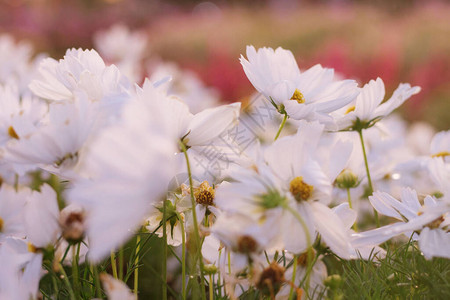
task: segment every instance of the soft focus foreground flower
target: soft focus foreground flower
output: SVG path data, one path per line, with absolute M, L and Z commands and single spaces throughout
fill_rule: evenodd
M 120 123 L 104 130 L 92 145 L 86 159 L 86 171 L 90 178 L 76 183 L 70 193 L 71 202 L 80 204 L 86 211 L 86 219 L 87 235 L 90 245 L 89 260 L 98 261 L 129 238 L 137 227 L 143 224 L 145 218 L 148 214 L 153 203 L 157 202 L 165 192 L 169 182 L 174 173 L 174 155 L 178 150 L 177 139 L 173 133 L 169 113 L 151 102 L 133 101 L 124 107 L 123 118 Z
M 45 184 L 40 187 L 41 191 L 40 192 L 34 191 L 32 193 L 28 198 L 24 210 L 24 223 L 27 237 L 34 247 L 43 248 L 54 243 L 58 237 L 60 230 L 58 219 L 59 219 L 59 210 L 55 191 L 49 186 L 49 185 Z
M 114 278 L 110 275 L 105 273 L 101 273 L 103 274 L 100 274 L 100 279 L 105 290 L 107 296 L 109 300 L 132 300 L 136 298 L 137 297 L 133 294 L 125 283 L 119 280 Z
M 7 238 L 0 246 L 0 265 L 2 266 L 0 269 L 0 299 L 22 300 L 25 299 L 36 299 L 38 294 L 39 281 L 43 274 L 42 267 L 42 263 L 43 255 L 40 253 L 33 253 L 29 251 L 29 247 L 26 241 L 16 238 Z
M 301 73 L 293 55 L 290 51 L 280 48 L 274 50 L 270 48 L 261 48 L 257 50 L 252 46 L 247 46 L 247 60 L 242 55 L 240 61 L 248 78 L 255 88 L 276 106 L 280 113 L 286 113 L 290 118 L 298 120 L 303 119 L 314 120 L 318 120 L 322 122 L 329 122 L 330 118 L 328 114 L 344 106 L 352 101 L 358 94 L 355 80 L 334 81 L 334 70 L 322 68 L 319 64 Z

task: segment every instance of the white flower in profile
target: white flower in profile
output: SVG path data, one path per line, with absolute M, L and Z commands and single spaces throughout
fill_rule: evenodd
M 364 86 L 353 104 L 347 108 L 335 113 L 333 116 L 335 118 L 338 130 L 354 130 L 358 131 L 373 126 L 376 122 L 390 114 L 394 110 L 404 103 L 408 99 L 413 95 L 419 93 L 421 88 L 417 86 L 411 87 L 411 85 L 407 83 L 400 84 L 389 99 L 383 102 L 385 95 L 385 87 L 381 78 L 377 78 L 376 80 L 372 80 Z
M 435 134 L 431 142 L 430 147 L 430 152 L 432 157 L 442 157 L 445 162 L 449 163 L 450 161 L 450 130 L 446 131 L 442 131 Z
M 354 234 L 355 238 L 354 243 L 360 245 L 375 245 L 383 242 L 399 234 L 404 234 L 418 241 L 419 247 L 427 259 L 434 257 L 443 257 L 450 258 L 450 235 L 448 231 L 450 224 L 450 220 L 448 216 L 449 207 L 444 205 L 443 201 L 438 201 L 434 198 L 430 196 L 425 197 L 423 207 L 420 203 L 416 191 L 406 187 L 402 192 L 400 201 L 383 192 L 375 192 L 369 199 L 371 203 L 379 213 L 392 217 L 401 221 L 390 225 L 360 233 Z
M 55 101 L 68 100 L 74 100 L 74 91 L 81 90 L 87 94 L 89 101 L 119 102 L 128 97 L 130 85 L 127 78 L 122 75 L 115 65 L 106 66 L 103 60 L 95 50 L 73 49 L 68 49 L 63 59 L 57 61 L 51 58 L 47 58 L 42 61 L 39 70 L 41 78 L 34 80 L 30 83 L 29 87 L 34 94 L 42 98 Z
M 0 246 L 0 265 L 2 266 L 0 269 L 0 299 L 22 300 L 25 299 L 37 299 L 40 279 L 43 275 L 42 264 L 43 257 L 42 253 L 29 252 L 34 248 L 30 248 L 26 241 L 22 239 L 9 237 Z
M 128 287 L 124 282 L 117 279 L 106 273 L 100 274 L 100 279 L 108 299 L 111 300 L 132 300 L 136 299 L 136 295 L 132 293 Z
M 45 184 L 40 187 L 40 191 L 33 191 L 30 196 L 28 196 L 26 201 L 23 215 L 24 219 L 23 220 L 27 237 L 34 247 L 39 248 L 43 248 L 55 243 L 61 231 L 59 223 L 59 211 L 56 193 L 48 184 Z
M 275 50 L 268 48 L 261 48 L 257 50 L 252 46 L 247 46 L 247 59 L 241 56 L 240 61 L 248 78 L 255 88 L 267 98 L 277 109 L 282 114 L 286 113 L 291 118 L 297 120 L 305 119 L 312 120 L 318 120 L 322 122 L 329 122 L 330 118 L 328 114 L 350 103 L 359 93 L 356 82 L 352 80 L 334 81 L 334 70 L 324 68 L 320 65 L 316 65 L 301 73 L 292 52 L 291 52 L 280 47 Z
M 25 236 L 25 230 L 23 222 L 23 214 L 26 198 L 31 194 L 31 190 L 27 188 L 21 188 L 17 191 L 11 186 L 5 183 L 3 183 L 0 188 L 0 242 L 4 239 L 9 236 L 24 238 Z
M 84 173 L 89 174 L 89 179 L 79 181 L 74 184 L 68 195 L 68 200 L 72 203 L 76 203 L 83 207 L 86 213 L 86 235 L 89 242 L 90 250 L 88 254 L 88 260 L 98 262 L 132 236 L 135 230 L 143 224 L 151 211 L 152 205 L 162 199 L 167 190 L 169 182 L 175 172 L 175 154 L 178 150 L 177 139 L 173 131 L 173 122 L 178 120 L 168 114 L 173 112 L 168 111 L 157 105 L 150 105 L 151 101 L 130 101 L 124 108 L 121 121 L 103 130 L 89 148 L 86 157 Z
M 161 91 L 154 87 L 150 81 L 146 79 L 142 89 L 137 87 L 137 93 L 140 100 L 148 103 L 153 106 L 158 106 L 168 116 L 167 120 L 171 123 L 171 127 L 178 139 L 184 143 L 187 148 L 198 146 L 209 146 L 211 142 L 219 136 L 226 130 L 236 125 L 238 121 L 240 107 L 240 103 L 235 103 L 227 105 L 223 105 L 218 107 L 206 109 L 196 114 L 191 113 L 188 106 L 181 100 L 175 97 L 170 97 L 166 95 Z

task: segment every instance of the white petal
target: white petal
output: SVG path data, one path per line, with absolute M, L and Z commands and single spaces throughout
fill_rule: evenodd
M 318 202 L 313 202 L 311 204 L 315 227 L 320 234 L 325 243 L 329 246 L 332 251 L 341 257 L 345 259 L 350 258 L 351 247 L 350 242 L 350 238 L 348 234 L 344 224 L 340 219 L 331 209 L 324 205 Z
M 213 139 L 219 137 L 224 131 L 237 124 L 238 118 L 239 117 L 240 103 L 234 103 L 229 105 L 225 105 L 214 108 L 207 109 L 195 115 L 189 125 L 188 132 L 189 132 L 188 137 L 188 146 L 205 145 Z

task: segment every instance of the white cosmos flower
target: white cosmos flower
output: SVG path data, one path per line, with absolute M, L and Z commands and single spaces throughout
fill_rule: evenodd
M 446 131 L 442 131 L 437 133 L 433 138 L 430 145 L 430 152 L 433 158 L 434 157 L 441 157 L 443 158 L 445 162 L 450 163 L 450 130 Z
M 450 224 L 450 220 L 448 216 L 449 207 L 444 205 L 443 201 L 436 201 L 432 196 L 426 196 L 424 200 L 424 206 L 421 205 L 418 199 L 416 191 L 406 187 L 402 192 L 401 201 L 394 198 L 388 194 L 383 192 L 375 192 L 373 196 L 369 197 L 372 204 L 379 213 L 395 218 L 401 221 L 396 223 L 372 230 L 360 233 L 354 234 L 354 243 L 358 245 L 375 245 L 383 242 L 399 234 L 404 234 L 418 241 L 419 247 L 427 259 L 429 259 L 436 256 L 450 258 L 450 232 L 448 231 Z
M 361 130 L 372 126 L 380 119 L 385 117 L 402 104 L 413 95 L 419 93 L 421 88 L 417 86 L 413 87 L 407 83 L 400 84 L 389 99 L 383 102 L 385 95 L 385 87 L 381 78 L 377 78 L 376 80 L 372 80 L 361 89 L 361 92 L 356 99 L 353 105 L 334 114 L 333 116 L 335 119 L 337 124 L 338 130 Z
M 334 69 L 327 69 L 317 65 L 301 73 L 292 52 L 279 47 L 275 50 L 268 48 L 261 48 L 257 50 L 252 46 L 247 46 L 247 59 L 241 56 L 240 61 L 248 78 L 255 88 L 269 100 L 273 101 L 281 113 L 286 112 L 291 119 L 301 120 L 299 119 L 319 120 L 323 122 L 331 121 L 328 114 L 344 106 L 352 101 L 358 94 L 357 83 L 353 80 L 334 81 Z
M 42 98 L 55 101 L 66 100 L 74 100 L 74 91 L 81 90 L 87 94 L 89 101 L 121 102 L 123 99 L 128 97 L 128 90 L 130 85 L 127 78 L 122 75 L 115 65 L 106 66 L 103 60 L 95 50 L 68 49 L 63 59 L 57 61 L 51 58 L 42 60 L 39 70 L 42 79 L 33 80 L 29 86 L 33 93 Z
M 238 182 L 233 182 L 218 189 L 216 195 L 216 204 L 225 211 L 242 213 L 255 220 L 266 223 L 273 218 L 278 219 L 278 223 L 270 229 L 279 232 L 281 244 L 277 245 L 294 253 L 302 253 L 308 248 L 305 231 L 298 219 L 288 208 L 294 211 L 304 220 L 312 243 L 318 231 L 323 239 L 335 253 L 348 259 L 349 237 L 342 222 L 336 214 L 327 206 L 331 199 L 332 183 L 348 160 L 351 150 L 346 143 L 338 144 L 330 150 L 335 154 L 334 159 L 328 161 L 334 165 L 329 165 L 326 173 L 322 166 L 314 158 L 314 153 L 323 128 L 319 123 L 310 124 L 305 122 L 300 127 L 296 136 L 285 137 L 278 140 L 266 149 L 264 157 L 267 163 L 256 164 L 253 171 L 243 170 L 232 177 Z
M 143 101 L 150 101 L 152 105 L 158 106 L 166 115 L 170 116 L 169 120 L 176 136 L 185 143 L 188 148 L 196 146 L 209 146 L 211 141 L 215 139 L 219 136 L 226 130 L 236 125 L 238 121 L 240 107 L 240 103 L 236 103 L 203 110 L 195 115 L 189 112 L 189 107 L 181 100 L 175 97 L 169 97 L 154 87 L 150 81 L 146 80 L 142 88 L 137 89 L 138 96 Z
M 92 144 L 86 154 L 85 172 L 89 175 L 90 179 L 78 181 L 70 191 L 68 197 L 70 202 L 77 203 L 83 207 L 86 213 L 86 233 L 90 247 L 88 259 L 95 262 L 99 261 L 130 238 L 136 229 L 143 224 L 150 211 L 153 204 L 159 201 L 166 191 L 170 180 L 175 172 L 175 154 L 178 150 L 177 140 L 170 122 L 168 113 L 173 112 L 164 110 L 160 106 L 154 105 L 150 101 L 131 101 L 125 106 L 120 122 L 103 130 Z
M 48 116 L 33 133 L 14 139 L 9 140 L 6 149 L 5 159 L 10 162 L 21 165 L 34 164 L 55 173 L 61 174 L 68 170 L 72 170 L 78 164 L 78 159 L 89 136 L 92 134 L 98 113 L 98 105 L 89 102 L 84 94 L 80 94 L 75 102 L 54 103 L 50 104 Z
M 59 210 L 55 191 L 47 184 L 45 184 L 40 187 L 40 192 L 34 190 L 27 199 L 24 210 L 23 219 L 28 240 L 37 248 L 44 248 L 55 242 L 60 232 L 60 228 L 58 220 L 59 218 Z

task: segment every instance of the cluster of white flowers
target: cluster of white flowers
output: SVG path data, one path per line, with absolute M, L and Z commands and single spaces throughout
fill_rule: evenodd
M 383 81 L 378 77 L 361 87 L 353 80 L 342 80 L 331 70 L 318 65 L 302 72 L 289 50 L 248 47 L 241 61 L 245 74 L 258 92 L 245 107 L 239 103 L 219 105 L 215 93 L 205 88 L 198 80 L 168 64 L 159 65 L 141 86 L 135 83 L 146 68 L 140 63 L 145 53 L 145 37 L 116 26 L 112 31 L 98 35 L 96 41 L 101 54 L 117 65 L 107 65 L 95 50 L 69 49 L 61 60 L 39 57 L 32 61 L 30 47 L 15 43 L 7 36 L 0 37 L 0 267 L 0 299 L 38 299 L 40 279 L 49 272 L 43 270 L 43 257 L 52 252 L 55 272 L 64 272 L 63 264 L 73 263 L 99 264 L 139 232 L 149 232 L 164 238 L 168 245 L 199 253 L 190 273 L 199 275 L 202 284 L 213 285 L 232 300 L 251 288 L 278 300 L 324 293 L 327 270 L 321 258 L 331 252 L 343 259 L 382 259 L 386 251 L 378 245 L 401 234 L 417 241 L 425 257 L 450 257 L 450 131 L 436 133 L 424 124 L 409 125 L 390 113 L 421 89 L 402 83 L 386 101 Z M 134 299 L 122 281 L 103 273 L 100 277 L 109 299 Z M 388 225 L 362 232 L 357 227 L 367 219 L 378 219 L 378 213 L 399 220 Z M 184 299 L 189 276 L 183 273 L 182 286 Z

